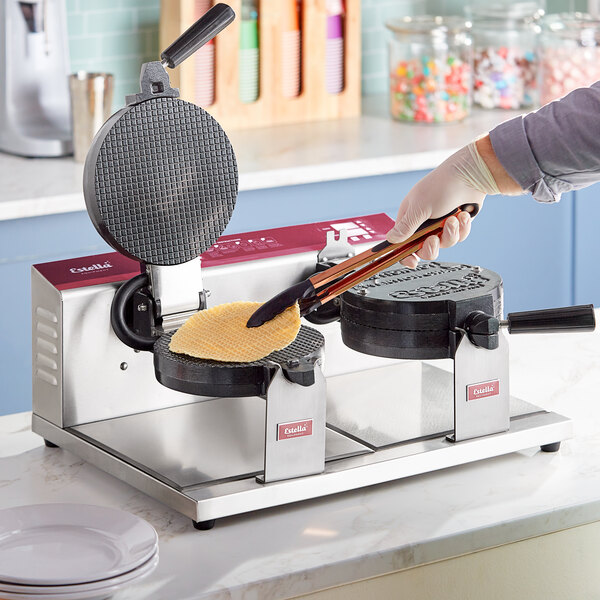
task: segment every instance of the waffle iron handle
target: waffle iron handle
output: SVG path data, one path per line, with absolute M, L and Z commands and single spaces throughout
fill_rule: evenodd
M 161 53 L 161 61 L 164 67 L 173 68 L 177 66 L 197 50 L 212 39 L 232 22 L 235 18 L 235 13 L 229 5 L 222 3 L 218 3 L 209 10 L 189 28 L 166 49 Z
M 521 333 L 554 333 L 564 331 L 568 332 L 579 331 L 593 331 L 595 327 L 595 319 L 594 308 L 592 304 L 576 306 L 530 311 L 509 313 L 506 320 L 501 322 L 501 325 L 506 326 L 510 334 Z

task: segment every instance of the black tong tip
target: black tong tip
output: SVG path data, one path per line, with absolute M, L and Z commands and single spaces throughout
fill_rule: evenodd
M 309 296 L 315 293 L 315 289 L 310 279 L 306 279 L 284 290 L 262 305 L 251 315 L 246 325 L 249 328 L 258 327 L 269 321 L 300 300 Z

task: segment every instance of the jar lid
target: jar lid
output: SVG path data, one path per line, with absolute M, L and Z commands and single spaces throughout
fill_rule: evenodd
M 407 16 L 400 18 L 390 19 L 385 23 L 386 27 L 396 34 L 423 34 L 435 36 L 463 33 L 470 29 L 471 24 L 463 18 L 454 16 L 447 17 L 426 15 L 421 15 L 417 16 Z
M 506 20 L 536 20 L 543 16 L 544 11 L 538 2 L 518 2 L 512 3 L 504 2 L 496 3 L 485 5 L 466 6 L 465 11 L 469 18 L 476 20 L 484 19 L 485 20 L 491 19 Z
M 560 13 L 547 15 L 544 19 L 542 23 L 544 30 L 565 39 L 571 39 L 580 41 L 583 45 L 587 45 L 591 46 L 600 45 L 600 19 L 587 13 L 574 12 L 572 13 Z

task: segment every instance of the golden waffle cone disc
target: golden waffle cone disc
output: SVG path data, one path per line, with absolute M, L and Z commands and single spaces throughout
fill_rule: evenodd
M 298 304 L 293 305 L 260 327 L 246 328 L 247 321 L 262 303 L 241 301 L 222 304 L 196 313 L 186 321 L 172 337 L 169 347 L 170 351 L 198 358 L 215 360 L 225 362 L 252 362 L 265 357 L 274 351 L 283 349 L 293 342 L 300 330 L 300 317 Z

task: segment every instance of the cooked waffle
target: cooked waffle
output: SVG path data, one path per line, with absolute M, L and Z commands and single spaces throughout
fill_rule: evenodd
M 191 317 L 172 337 L 169 348 L 174 353 L 185 354 L 196 358 L 209 359 L 225 362 L 251 362 L 263 358 L 274 351 L 283 349 L 294 341 L 300 328 L 300 317 L 298 304 L 293 305 L 260 327 L 247 328 L 246 324 L 249 318 L 262 303 L 258 302 L 244 302 L 240 301 L 218 305 L 209 309 L 200 311 Z

